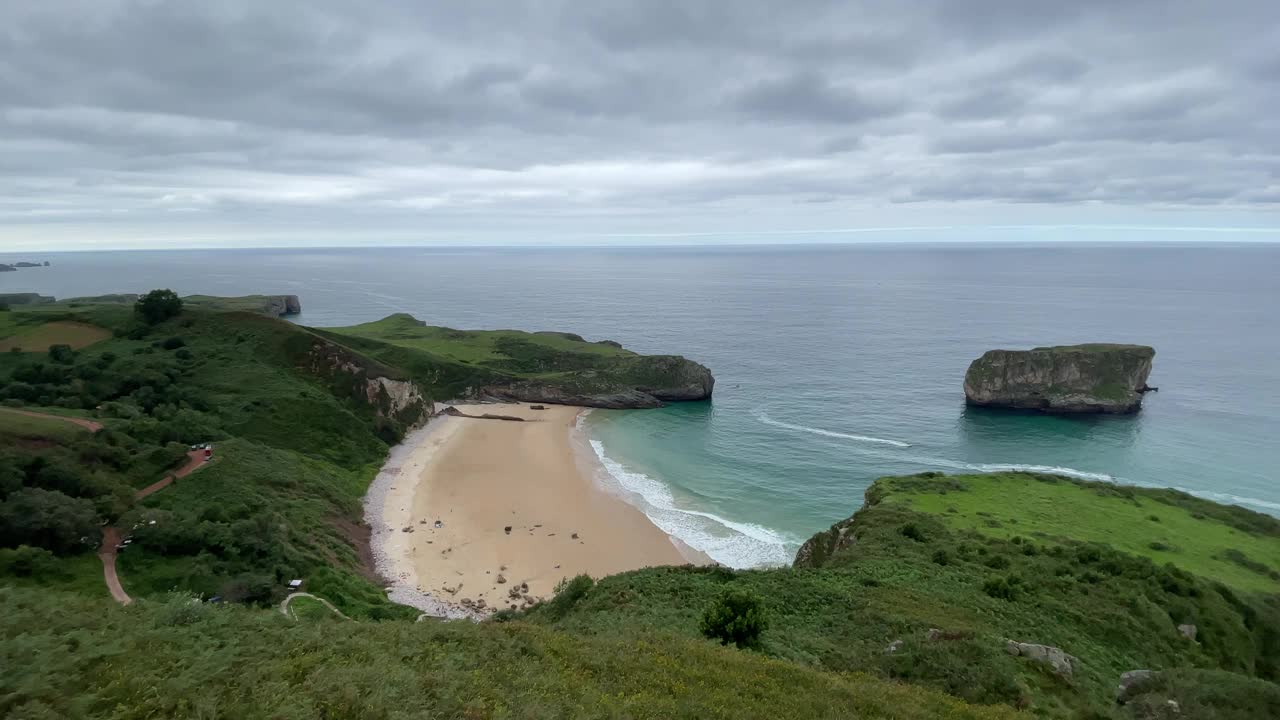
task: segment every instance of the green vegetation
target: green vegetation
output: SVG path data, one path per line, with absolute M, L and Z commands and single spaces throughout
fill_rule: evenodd
M 833 674 L 666 633 L 578 636 L 526 623 L 364 623 L 340 621 L 294 621 L 278 613 L 195 603 L 183 596 L 122 608 L 61 594 L 52 597 L 22 589 L 0 588 L 0 666 L 0 714 L 10 718 L 109 717 L 117 720 L 206 717 L 359 720 L 418 717 L 503 718 L 623 717 L 628 718 L 857 718 L 865 720 L 912 718 L 1011 720 L 1019 715 L 1010 709 L 971 707 L 942 694 L 856 674 Z
M 52 322 L 23 328 L 15 324 L 8 326 L 12 334 L 0 340 L 0 352 L 8 352 L 17 349 L 23 352 L 34 353 L 44 353 L 52 346 L 62 344 L 74 349 L 80 349 L 109 338 L 111 333 L 99 327 L 83 323 L 73 322 Z M 6 329 L 0 324 L 0 331 Z M 15 315 L 11 312 L 7 315 Z
M 1280 566 L 1280 520 L 1231 506 L 1224 506 L 1171 490 L 1139 488 L 1074 480 L 1057 476 L 1005 473 L 951 478 L 947 493 L 940 493 L 930 484 L 920 485 L 911 480 L 886 480 L 877 487 L 887 503 L 897 503 L 944 518 L 947 525 L 1005 539 L 1021 535 L 1039 541 L 1093 541 L 1103 539 L 1115 550 L 1148 558 L 1159 564 L 1170 563 L 1199 576 L 1221 581 L 1237 589 L 1276 592 L 1280 587 L 1280 579 L 1270 573 Z
M 600 579 L 565 612 L 552 612 L 548 602 L 517 617 L 575 634 L 597 636 L 660 629 L 692 638 L 702 636 L 703 609 L 731 590 L 758 596 L 770 623 L 758 646 L 766 655 L 833 672 L 861 672 L 940 690 L 975 704 L 1007 704 L 1044 717 L 1136 717 L 1113 703 L 1119 674 L 1136 668 L 1209 670 L 1269 690 L 1280 674 L 1280 582 L 1260 592 L 1229 586 L 1148 557 L 1042 530 L 1034 517 L 1020 517 L 1012 532 L 966 521 L 963 512 L 948 512 L 980 483 L 1015 481 L 992 506 L 1019 507 L 1022 488 L 1059 483 L 1082 494 L 1058 498 L 1051 527 L 1078 526 L 1104 511 L 1127 512 L 1134 501 L 1123 492 L 1103 493 L 1105 486 L 1027 475 L 949 477 L 930 474 L 881 480 L 868 491 L 868 505 L 854 517 L 815 537 L 802 555 L 809 559 L 797 568 L 737 572 L 722 568 L 654 568 Z M 1267 542 L 1274 519 L 1252 513 L 1170 493 L 1167 502 L 1134 510 L 1148 532 L 1161 533 L 1164 525 L 1145 518 L 1154 512 L 1165 518 L 1199 511 L 1215 533 Z M 1081 660 L 1072 677 L 1057 676 L 1050 667 L 1006 653 L 1005 639 L 1059 647 Z M 1188 640 L 1177 628 L 1186 622 L 1198 626 L 1197 640 Z M 937 513 L 916 509 L 932 502 L 941 506 Z M 1183 687 L 1184 698 L 1200 692 Z
M 147 324 L 154 325 L 179 315 L 182 311 L 183 301 L 170 289 L 160 289 L 151 291 L 138 299 L 134 306 L 135 311 Z
M 261 604 L 279 600 L 285 580 L 302 577 L 353 616 L 412 617 L 413 611 L 387 602 L 361 562 L 360 498 L 391 443 L 425 408 L 420 404 L 390 413 L 364 391 L 365 376 L 395 376 L 395 372 L 290 324 L 258 315 L 190 309 L 152 326 L 123 304 L 89 304 L 52 304 L 13 312 L 13 326 L 38 329 L 72 323 L 89 326 L 109 338 L 78 351 L 62 344 L 39 357 L 31 353 L 0 353 L 0 401 L 7 405 L 40 412 L 95 416 L 108 427 L 94 435 L 67 423 L 0 410 L 0 457 L 0 516 L 13 519 L 0 534 L 0 547 L 34 546 L 73 559 L 90 554 L 100 541 L 100 524 L 118 524 L 134 540 L 117 563 L 127 591 L 141 598 L 178 589 Z M 189 444 L 212 441 L 219 444 L 214 464 L 139 503 L 132 496 L 183 460 Z M 22 581 L 55 587 L 78 583 L 78 573 L 29 572 Z
M 367 544 L 359 501 L 391 443 L 437 399 L 533 383 L 556 392 L 626 393 L 696 380 L 680 359 L 649 357 L 555 333 L 465 332 L 424 326 L 408 316 L 323 332 L 264 317 L 262 299 L 189 298 L 177 315 L 151 323 L 122 299 L 17 306 L 0 315 L 0 338 L 91 327 L 100 339 L 80 346 L 65 334 L 42 349 L 0 353 L 0 603 L 0 715 L 7 717 L 539 718 L 566 717 L 1147 718 L 1178 717 L 1259 718 L 1277 715 L 1280 692 L 1280 520 L 1167 490 L 1148 490 L 1021 473 L 952 477 L 930 474 L 880 480 L 868 491 L 866 507 L 805 544 L 795 567 L 745 571 L 716 567 L 668 567 L 562 582 L 555 597 L 524 612 L 503 611 L 484 624 L 415 622 L 417 611 L 389 603 L 360 555 Z M 123 586 L 139 602 L 119 608 L 107 596 L 95 550 L 104 522 L 131 537 L 116 563 Z M 183 460 L 191 443 L 215 442 L 214 462 L 141 500 L 134 496 Z M 1005 648 L 1008 640 L 1057 647 L 1075 658 L 1069 675 Z M 316 600 L 296 598 L 287 617 L 274 608 L 293 578 L 355 620 L 342 620 Z M 1158 671 L 1115 704 L 1120 673 L 1136 668 Z M 102 422 L 96 432 L 18 409 Z M 417 383 L 393 402 L 383 382 Z
M 751 593 L 732 589 L 728 589 L 712 602 L 704 612 L 700 624 L 700 630 L 705 637 L 718 641 L 723 645 L 733 644 L 740 649 L 759 648 L 761 634 L 768 625 L 763 605 L 759 597 Z
M 386 363 L 404 369 L 415 380 L 436 390 L 441 398 L 463 397 L 481 391 L 531 401 L 561 402 L 610 407 L 650 407 L 660 405 L 662 399 L 702 399 L 710 396 L 712 381 L 709 371 L 699 365 L 675 356 L 641 356 L 606 341 L 592 343 L 572 334 L 547 332 L 529 333 L 510 330 L 488 331 L 466 331 L 428 326 L 408 315 L 396 314 L 379 321 L 356 326 L 327 329 L 321 333 Z

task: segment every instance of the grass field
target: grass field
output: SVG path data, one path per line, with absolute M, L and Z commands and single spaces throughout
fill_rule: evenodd
M 73 349 L 81 349 L 110 338 L 111 332 L 101 327 L 80 322 L 68 321 L 56 321 L 39 325 L 20 328 L 13 334 L 0 340 L 0 352 L 7 352 L 19 347 L 23 352 L 36 353 L 46 352 L 51 345 L 60 344 L 70 345 Z
M 948 525 L 1002 538 L 1021 536 L 1040 539 L 1057 538 L 1107 543 L 1121 552 L 1147 557 L 1158 563 L 1171 563 L 1188 571 L 1245 590 L 1280 592 L 1280 521 L 1272 534 L 1253 532 L 1218 521 L 1205 514 L 1214 504 L 1183 496 L 1178 504 L 1169 503 L 1170 491 L 1150 491 L 1017 473 L 949 477 L 951 489 L 944 494 L 927 486 L 923 492 L 913 492 L 912 481 L 886 481 L 886 502 L 900 503 L 942 517 Z
M 331 332 L 382 341 L 399 346 L 423 351 L 468 364 L 492 363 L 516 359 L 508 349 L 514 344 L 529 343 L 559 353 L 583 353 L 603 357 L 635 356 L 631 352 L 608 345 L 578 340 L 561 333 L 534 333 L 511 330 L 471 331 L 424 325 L 408 314 L 396 314 L 375 322 L 345 327 L 325 328 Z
M 0 439 L 16 441 L 25 440 L 31 441 L 48 440 L 61 443 L 89 436 L 89 431 L 72 423 L 46 418 L 34 417 L 18 413 L 6 408 L 0 408 Z

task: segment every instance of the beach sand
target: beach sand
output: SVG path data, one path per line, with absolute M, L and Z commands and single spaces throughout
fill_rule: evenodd
M 526 418 L 525 422 L 455 417 L 433 418 L 434 429 L 412 438 L 417 444 L 399 466 L 396 486 L 385 498 L 384 524 L 391 535 L 382 538 L 383 572 L 436 599 L 453 604 L 483 600 L 486 608 L 505 608 L 525 600 L 509 596 L 513 588 L 534 598 L 549 597 L 560 579 L 584 573 L 596 577 L 642 567 L 706 560 L 684 553 L 638 509 L 602 489 L 591 477 L 591 461 L 575 452 L 570 438 L 580 408 L 550 405 L 538 412 L 527 405 L 492 404 L 457 407 L 468 414 L 492 413 Z

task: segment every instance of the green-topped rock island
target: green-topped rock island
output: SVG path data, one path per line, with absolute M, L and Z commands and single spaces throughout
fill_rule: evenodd
M 1042 347 L 1026 351 L 1008 350 L 990 350 L 971 364 L 963 381 L 967 404 L 985 407 L 1036 410 L 1052 413 L 1073 414 L 1123 414 L 1136 412 L 1140 407 L 1144 393 L 1154 389 L 1147 385 L 1155 352 L 1150 346 L 1119 344 L 1084 344 L 1068 346 Z

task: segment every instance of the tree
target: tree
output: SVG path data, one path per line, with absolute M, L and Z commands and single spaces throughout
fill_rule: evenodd
M 760 636 L 767 625 L 763 603 L 757 595 L 746 591 L 730 589 L 726 591 L 709 605 L 704 612 L 700 626 L 702 634 L 710 639 L 719 640 L 723 646 L 733 642 L 738 648 L 758 648 Z
M 183 303 L 176 293 L 169 289 L 158 289 L 150 292 L 140 298 L 135 304 L 135 311 L 147 324 L 154 325 L 176 316 L 182 311 Z
M 11 547 L 25 544 L 44 548 L 59 554 L 67 554 L 86 548 L 80 541 L 83 537 L 94 538 L 98 537 L 98 517 L 92 501 L 72 498 L 60 492 L 34 488 L 25 488 L 10 494 L 0 505 L 0 544 Z
M 49 347 L 48 352 L 48 356 L 52 361 L 63 364 L 73 364 L 75 357 L 75 352 L 68 344 L 54 344 Z

